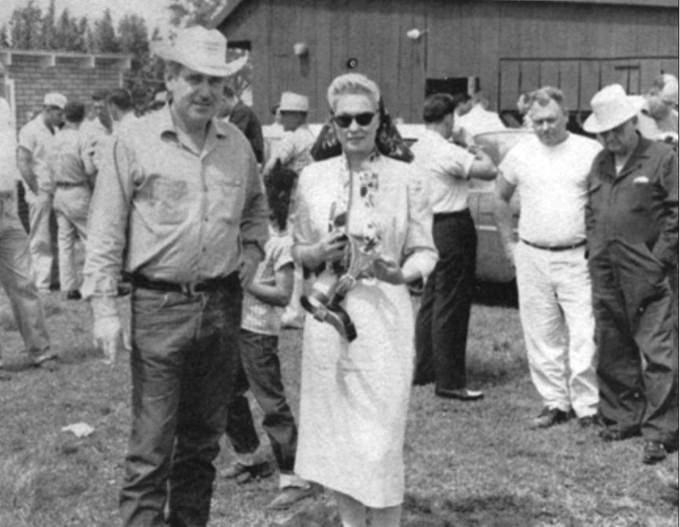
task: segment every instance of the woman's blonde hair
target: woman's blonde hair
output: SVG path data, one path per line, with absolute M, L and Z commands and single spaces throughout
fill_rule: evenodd
M 350 94 L 359 94 L 368 96 L 372 101 L 377 109 L 379 105 L 380 97 L 380 91 L 377 84 L 364 75 L 357 73 L 348 73 L 336 77 L 331 83 L 327 92 L 327 100 L 330 107 L 331 111 L 335 111 L 335 107 L 340 96 Z

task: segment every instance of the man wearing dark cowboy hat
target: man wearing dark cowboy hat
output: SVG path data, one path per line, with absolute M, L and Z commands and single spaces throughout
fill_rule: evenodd
M 668 449 L 677 448 L 678 418 L 678 349 L 673 337 L 672 300 L 669 273 L 677 263 L 678 241 L 678 160 L 671 147 L 644 138 L 636 131 L 638 107 L 619 84 L 604 87 L 591 101 L 592 113 L 584 124 L 584 130 L 598 135 L 605 148 L 594 160 L 589 177 L 586 216 L 589 267 L 593 286 L 593 302 L 596 321 L 596 339 L 599 349 L 598 377 L 600 394 L 600 412 L 607 426 L 600 434 L 604 440 L 620 440 L 640 434 L 644 437 L 643 462 L 654 463 L 665 459 Z
M 268 234 L 268 213 L 252 149 L 243 135 L 233 126 L 216 119 L 221 103 L 224 80 L 235 68 L 225 62 L 227 42 L 220 32 L 197 26 L 179 31 L 173 44 L 157 51 L 166 62 L 165 82 L 172 99 L 168 106 L 145 116 L 112 139 L 105 150 L 92 205 L 97 212 L 90 220 L 83 292 L 91 301 L 94 317 L 94 338 L 111 362 L 120 344 L 120 323 L 114 300 L 120 268 L 129 275 L 132 286 L 131 309 L 132 430 L 125 465 L 125 479 L 119 501 L 124 526 L 207 526 L 215 471 L 213 464 L 226 423 L 226 410 L 237 360 L 242 288 L 250 283 L 261 257 Z

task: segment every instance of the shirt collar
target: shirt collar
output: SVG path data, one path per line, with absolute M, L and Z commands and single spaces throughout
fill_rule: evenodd
M 174 123 L 172 119 L 172 115 L 170 109 L 170 105 L 166 105 L 157 111 L 158 127 L 160 137 L 168 133 L 171 134 L 176 138 L 178 134 Z M 206 142 L 214 135 L 218 138 L 223 138 L 227 136 L 228 125 L 225 126 L 218 118 L 214 117 L 210 120 L 208 134 Z

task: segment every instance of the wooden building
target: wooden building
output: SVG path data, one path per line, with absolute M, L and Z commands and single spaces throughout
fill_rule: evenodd
M 282 90 L 293 90 L 310 96 L 311 121 L 321 121 L 327 116 L 326 89 L 333 76 L 352 70 L 366 73 L 380 84 L 390 112 L 408 122 L 418 122 L 426 91 L 470 91 L 480 87 L 491 101 L 491 107 L 501 111 L 514 110 L 519 93 L 550 83 L 564 89 L 571 109 L 589 111 L 589 99 L 602 85 L 618 81 L 631 93 L 642 93 L 660 71 L 678 75 L 678 2 L 674 0 L 532 0 L 229 0 L 227 7 L 214 17 L 213 24 L 227 36 L 231 46 L 250 49 L 253 68 L 253 98 L 255 111 L 267 122 L 267 110 L 276 103 Z

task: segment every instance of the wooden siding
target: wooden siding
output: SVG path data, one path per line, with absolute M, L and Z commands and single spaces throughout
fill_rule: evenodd
M 678 9 L 574 2 L 543 2 L 448 0 L 413 1 L 404 0 L 251 0 L 240 2 L 219 27 L 230 40 L 250 40 L 254 70 L 254 106 L 265 122 L 268 109 L 277 102 L 281 90 L 292 90 L 310 95 L 310 121 L 319 122 L 327 116 L 325 91 L 333 77 L 347 71 L 346 60 L 355 57 L 359 63 L 357 70 L 367 74 L 379 83 L 391 113 L 409 122 L 419 122 L 426 78 L 478 77 L 482 88 L 495 106 L 505 109 L 513 108 L 519 91 L 532 89 L 541 84 L 554 83 L 564 88 L 571 107 L 586 109 L 590 95 L 605 81 L 616 81 L 626 71 L 626 81 L 645 89 L 662 69 L 677 74 L 678 36 Z M 300 58 L 292 54 L 295 42 L 306 42 L 310 55 Z M 428 31 L 417 41 L 406 39 L 406 32 L 413 28 Z

